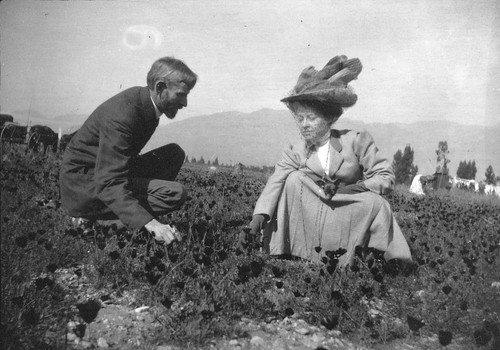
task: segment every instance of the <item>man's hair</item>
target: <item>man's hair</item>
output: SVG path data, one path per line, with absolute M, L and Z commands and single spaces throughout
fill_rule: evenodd
M 329 104 L 331 105 L 324 104 L 318 101 L 311 101 L 308 100 L 304 101 L 296 101 L 284 102 L 294 115 L 299 107 L 300 106 L 307 107 L 312 109 L 318 112 L 325 118 L 332 123 L 335 123 L 340 117 L 343 113 L 343 109 L 340 105 L 336 104 Z
M 150 70 L 147 75 L 147 84 L 150 90 L 154 90 L 154 85 L 157 80 L 161 79 L 165 79 L 171 82 L 185 82 L 191 90 L 195 85 L 197 80 L 197 76 L 183 61 L 170 57 L 163 57 L 154 62 Z

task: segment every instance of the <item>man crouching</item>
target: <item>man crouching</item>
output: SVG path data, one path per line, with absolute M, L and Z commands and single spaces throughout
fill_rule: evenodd
M 169 119 L 175 118 L 177 111 L 187 106 L 187 96 L 196 83 L 197 75 L 182 61 L 169 57 L 165 57 L 156 61 L 152 66 L 147 76 L 147 87 L 132 87 L 117 94 L 100 105 L 89 117 L 71 140 L 65 151 L 61 167 L 60 178 L 61 201 L 64 208 L 68 210 L 70 216 L 92 220 L 119 220 L 130 229 L 145 229 L 153 234 L 156 240 L 169 244 L 175 240 L 181 240 L 180 234 L 175 227 L 160 223 L 156 218 L 179 208 L 186 201 L 186 194 L 183 185 L 174 181 L 185 159 L 185 154 L 181 147 L 172 143 L 161 147 L 142 155 L 138 154 L 151 137 L 158 125 L 160 116 L 164 114 Z

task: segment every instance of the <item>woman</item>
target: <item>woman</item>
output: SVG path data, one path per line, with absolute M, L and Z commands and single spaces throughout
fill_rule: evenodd
M 303 71 L 290 95 L 282 100 L 291 111 L 299 127 L 303 140 L 285 148 L 282 155 L 255 206 L 253 218 L 247 230 L 240 234 L 240 246 L 244 246 L 248 239 L 263 229 L 265 249 L 272 255 L 297 257 L 313 261 L 320 261 L 328 251 L 335 251 L 340 248 L 347 250 L 339 259 L 339 265 L 348 265 L 353 259 L 356 246 L 371 247 L 384 251 L 386 260 L 394 259 L 411 260 L 409 247 L 394 217 L 389 204 L 381 195 L 391 191 L 394 184 L 394 174 L 390 162 L 379 154 L 372 138 L 368 133 L 348 130 L 336 130 L 331 128 L 342 114 L 344 108 L 353 106 L 358 98 L 348 83 L 360 74 L 362 67 L 359 59 L 348 59 L 344 56 L 335 56 L 320 72 L 311 67 Z

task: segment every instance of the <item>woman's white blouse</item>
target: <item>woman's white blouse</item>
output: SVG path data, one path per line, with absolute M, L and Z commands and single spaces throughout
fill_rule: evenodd
M 328 176 L 330 160 L 330 155 L 329 148 L 330 144 L 328 141 L 325 145 L 321 146 L 317 149 L 317 153 L 323 169 L 324 169 L 325 174 L 327 174 Z

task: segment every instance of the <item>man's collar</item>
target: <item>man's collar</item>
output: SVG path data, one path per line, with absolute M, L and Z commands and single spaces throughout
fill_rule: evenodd
M 160 116 L 164 113 L 160 112 L 151 96 L 150 97 L 150 98 L 153 104 L 155 110 L 156 118 L 159 119 L 160 117 Z

